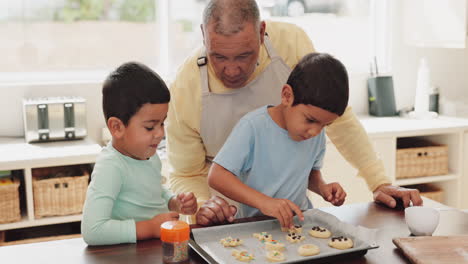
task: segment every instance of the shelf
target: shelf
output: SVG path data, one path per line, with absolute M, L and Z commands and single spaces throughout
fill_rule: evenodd
M 0 224 L 0 231 L 7 230 L 22 228 L 38 226 L 56 224 L 63 223 L 76 222 L 81 221 L 83 215 L 79 214 L 77 215 L 59 216 L 39 218 L 39 219 L 30 220 L 24 215 L 22 216 L 22 220 L 17 222 L 2 224 Z
M 86 163 L 94 163 L 98 155 L 102 149 L 100 145 L 87 139 L 79 140 L 42 143 L 26 143 L 24 138 L 0 138 L 0 147 L 2 151 L 0 154 L 0 170 L 12 170 L 29 168 L 55 166 L 81 164 Z
M 425 177 L 419 177 L 404 179 L 397 179 L 395 183 L 396 184 L 400 186 L 410 185 L 427 183 L 440 182 L 444 181 L 457 180 L 458 176 L 453 174 L 450 174 L 446 175 L 429 176 Z

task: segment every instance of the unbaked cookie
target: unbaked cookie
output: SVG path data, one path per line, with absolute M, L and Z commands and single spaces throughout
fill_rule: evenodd
M 294 227 L 292 228 L 287 228 L 283 227 L 280 229 L 284 232 L 286 232 L 300 234 L 302 233 L 302 226 L 300 225 L 294 225 Z
M 235 247 L 241 245 L 243 242 L 243 240 L 239 239 L 240 238 L 234 239 L 231 237 L 227 237 L 222 239 L 221 238 L 220 243 L 225 247 Z
M 313 244 L 304 244 L 299 247 L 297 252 L 298 252 L 299 255 L 304 256 L 311 256 L 316 255 L 320 253 L 320 251 L 319 247 Z
M 267 241 L 271 241 L 273 240 L 272 235 L 267 233 L 268 232 L 262 232 L 260 233 L 254 233 L 253 236 L 254 237 L 258 239 L 259 241 L 263 242 Z
M 254 260 L 254 255 L 249 253 L 246 251 L 233 250 L 232 252 L 232 256 L 233 256 L 238 260 L 244 262 L 250 262 L 250 260 Z
M 271 262 L 278 262 L 285 261 L 286 259 L 285 255 L 282 252 L 274 250 L 272 251 L 268 251 L 266 255 L 267 260 Z
M 273 241 L 268 241 L 264 242 L 266 250 L 272 250 L 283 251 L 285 249 L 285 245 L 284 244 L 279 242 L 275 240 L 271 240 Z
M 333 237 L 329 240 L 328 245 L 331 247 L 342 250 L 352 248 L 353 246 L 353 241 L 349 238 L 341 236 L 337 237 Z
M 331 236 L 331 232 L 327 229 L 323 227 L 315 226 L 309 231 L 309 234 L 314 237 L 321 238 L 329 238 Z
M 301 235 L 294 233 L 288 233 L 287 237 L 286 235 L 286 240 L 291 243 L 295 243 L 305 240 L 305 237 Z

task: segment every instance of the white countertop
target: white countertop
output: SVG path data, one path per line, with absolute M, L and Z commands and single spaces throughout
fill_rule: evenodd
M 442 116 L 432 119 L 415 119 L 407 117 L 378 117 L 362 115 L 357 116 L 367 132 L 371 137 L 392 136 L 406 136 L 426 134 L 434 134 L 448 132 L 452 132 L 458 130 L 468 130 L 468 119 L 451 117 Z
M 74 164 L 94 162 L 101 149 L 100 145 L 88 139 L 68 141 L 62 141 L 43 143 L 26 143 L 24 138 L 0 137 L 0 170 L 10 170 L 24 168 L 26 167 L 45 166 L 50 163 L 51 165 L 70 164 Z

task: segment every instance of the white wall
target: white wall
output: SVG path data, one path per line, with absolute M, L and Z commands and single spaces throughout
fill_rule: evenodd
M 394 77 L 394 84 L 397 108 L 412 106 L 414 101 L 417 72 L 419 61 L 422 56 L 426 56 L 431 72 L 431 77 L 433 84 L 439 87 L 441 96 L 452 101 L 457 101 L 468 106 L 468 48 L 460 49 L 428 48 L 421 48 L 409 46 L 404 43 L 403 6 L 401 2 L 405 0 L 394 1 L 393 23 L 392 60 L 392 73 Z
M 21 85 L 9 86 L 0 86 L 0 136 L 23 136 L 22 98 L 26 98 L 54 96 L 80 96 L 86 98 L 88 136 L 97 142 L 100 141 L 101 128 L 105 126 L 101 103 L 102 99 L 101 92 L 101 84 L 92 83 L 94 84 L 86 83 L 88 84 L 55 84 L 28 86 Z
M 464 104 L 468 110 L 468 48 L 463 49 L 419 48 L 406 45 L 403 38 L 404 32 L 402 5 L 402 0 L 394 2 L 392 52 L 392 74 L 394 78 L 395 97 L 398 108 L 413 106 L 418 64 L 421 56 L 426 56 L 430 67 L 432 80 L 435 85 L 439 86 L 441 97 Z M 22 111 L 22 98 L 29 97 L 52 96 L 83 96 L 87 101 L 88 135 L 93 139 L 99 142 L 101 130 L 105 125 L 101 107 L 101 84 L 63 84 L 28 86 L 0 86 L 0 136 L 23 136 Z M 366 82 L 367 74 L 350 75 L 350 104 L 356 113 L 367 113 L 367 93 Z

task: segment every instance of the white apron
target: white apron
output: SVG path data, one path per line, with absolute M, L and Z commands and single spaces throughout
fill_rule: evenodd
M 291 70 L 281 57 L 277 55 L 267 35 L 264 37 L 264 43 L 271 62 L 261 74 L 244 87 L 233 89 L 229 92 L 221 94 L 217 94 L 210 92 L 208 80 L 208 68 L 206 62 L 206 57 L 199 58 L 199 61 L 202 85 L 202 110 L 200 130 L 202 140 L 206 150 L 207 160 L 211 161 L 221 148 L 232 130 L 238 121 L 247 113 L 265 105 L 278 105 L 281 101 L 281 91 L 289 76 Z
M 281 91 L 289 76 L 291 70 L 281 57 L 275 51 L 267 35 L 265 35 L 264 44 L 271 61 L 262 73 L 244 87 L 233 89 L 229 92 L 221 94 L 210 93 L 206 52 L 205 50 L 202 55 L 198 60 L 198 64 L 200 68 L 201 78 L 202 103 L 201 128 L 200 132 L 206 152 L 206 157 L 207 161 L 212 161 L 225 142 L 237 122 L 247 113 L 265 105 L 278 105 L 281 101 Z M 239 208 L 238 203 L 211 189 L 211 193 L 225 198 L 229 203 L 235 205 Z M 242 217 L 242 215 L 237 214 L 237 217 Z

